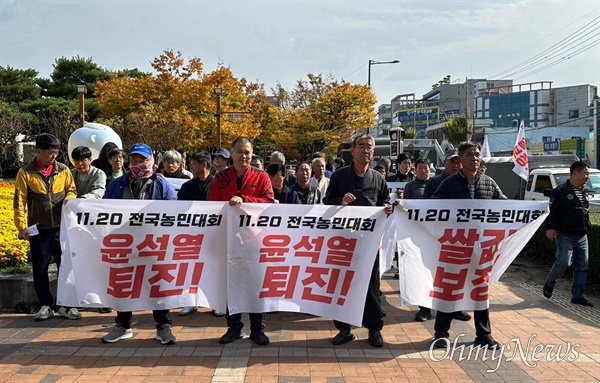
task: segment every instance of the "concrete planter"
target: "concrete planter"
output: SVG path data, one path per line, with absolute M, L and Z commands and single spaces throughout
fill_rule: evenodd
M 33 275 L 21 274 L 15 275 L 0 275 L 0 310 L 14 310 L 17 303 L 22 302 L 32 305 L 37 305 L 38 301 L 33 282 Z M 56 296 L 57 286 L 57 276 L 54 272 L 49 274 L 50 282 L 50 287 L 54 296 Z

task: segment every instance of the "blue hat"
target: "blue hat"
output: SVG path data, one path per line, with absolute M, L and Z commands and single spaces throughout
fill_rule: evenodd
M 217 155 L 220 155 L 227 159 L 231 158 L 230 157 L 230 155 L 229 151 L 223 148 L 221 148 L 216 151 L 216 152 L 212 154 L 213 157 Z
M 150 147 L 146 144 L 142 143 L 136 143 L 131 147 L 130 151 L 130 155 L 137 154 L 141 155 L 145 158 L 148 158 L 152 156 L 152 151 Z

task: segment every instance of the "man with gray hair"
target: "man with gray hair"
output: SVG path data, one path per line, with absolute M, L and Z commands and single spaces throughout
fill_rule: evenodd
M 193 178 L 193 174 L 188 171 L 183 169 L 182 164 L 182 155 L 178 151 L 174 150 L 167 150 L 163 155 L 163 169 L 162 175 L 166 178 L 174 178 L 189 179 Z
M 317 157 L 312 160 L 311 166 L 313 174 L 310 180 L 310 185 L 315 186 L 320 190 L 322 195 L 325 195 L 330 182 L 329 178 L 325 177 L 325 168 L 326 164 L 324 159 L 320 157 Z
M 282 152 L 276 151 L 275 151 L 271 153 L 270 160 L 270 164 L 278 163 L 279 164 L 285 165 L 286 159 L 285 160 L 285 156 Z M 296 184 L 297 180 L 296 176 L 295 176 L 288 171 L 286 171 L 284 183 L 284 185 L 289 187 L 295 184 Z

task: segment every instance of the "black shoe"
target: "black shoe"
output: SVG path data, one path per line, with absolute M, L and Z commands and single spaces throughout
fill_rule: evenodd
M 100 308 L 100 313 L 110 313 L 114 310 L 112 308 L 108 307 L 102 307 L 104 308 Z
M 383 347 L 384 343 L 384 341 L 381 334 L 379 330 L 369 330 L 369 333 L 368 338 L 372 346 L 377 347 Z
M 415 321 L 418 322 L 423 322 L 432 319 L 431 310 L 430 308 L 423 307 L 416 313 L 415 317 Z
M 551 287 L 545 283 L 542 290 L 544 297 L 549 298 L 551 298 L 553 291 L 553 287 Z
M 399 279 L 399 274 L 397 271 L 394 275 L 394 279 Z
M 496 349 L 500 347 L 500 343 L 495 340 L 491 335 L 492 334 L 484 334 L 486 335 L 476 337 L 474 341 L 475 346 L 487 347 L 490 349 Z
M 459 320 L 464 321 L 468 321 L 472 318 L 470 314 L 465 311 L 457 311 L 456 313 L 455 311 L 453 318 Z
M 269 336 L 266 336 L 262 330 L 251 330 L 250 339 L 254 341 L 256 344 L 261 345 L 268 345 L 270 341 L 268 337 Z
M 241 331 L 243 326 L 238 326 L 236 327 L 229 327 L 226 333 L 220 338 L 219 342 L 222 344 L 227 344 L 232 342 L 243 337 Z
M 444 349 L 448 347 L 450 343 L 450 342 L 448 338 L 435 338 L 433 343 L 434 347 L 438 348 L 442 348 Z
M 331 343 L 334 345 L 342 345 L 352 340 L 356 337 L 352 334 L 350 329 L 343 329 L 345 330 L 341 330 L 332 340 Z
M 583 297 L 579 297 L 581 298 L 573 298 L 571 299 L 571 303 L 585 306 L 590 307 L 594 307 L 594 305 L 586 299 Z
M 387 314 L 385 310 L 383 308 L 381 309 L 382 317 L 386 317 Z

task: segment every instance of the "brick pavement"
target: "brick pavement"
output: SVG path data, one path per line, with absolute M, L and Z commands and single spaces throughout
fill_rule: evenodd
M 266 322 L 271 344 L 267 346 L 255 346 L 247 337 L 225 346 L 219 344 L 218 339 L 225 331 L 225 319 L 214 317 L 207 308 L 184 318 L 174 315 L 173 333 L 177 336 L 177 344 L 164 347 L 154 339 L 155 330 L 151 312 L 137 313 L 134 317 L 134 338 L 111 344 L 102 343 L 100 338 L 107 333 L 114 319 L 114 314 L 101 314 L 93 310 L 85 310 L 81 321 L 70 321 L 60 318 L 53 318 L 43 322 L 34 322 L 33 317 L 16 314 L 0 314 L 0 382 L 151 382 L 312 383 L 431 382 L 600 382 L 600 310 L 571 305 L 567 293 L 556 291 L 552 300 L 544 299 L 539 292 L 542 286 L 530 281 L 496 283 L 491 288 L 491 315 L 494 338 L 512 348 L 504 350 L 504 354 L 468 356 L 469 348 L 457 348 L 452 357 L 441 349 L 429 354 L 434 322 L 413 323 L 415 308 L 401 307 L 397 281 L 388 272 L 382 282 L 387 315 L 382 333 L 386 342 L 385 348 L 377 349 L 369 346 L 366 329 L 356 329 L 357 340 L 342 346 L 333 347 L 329 341 L 337 332 L 330 320 L 303 314 L 279 313 L 267 315 Z M 458 338 L 457 346 L 469 346 L 475 336 L 472 322 L 453 321 L 451 340 Z M 514 342 L 521 341 L 523 351 L 522 355 Z M 547 353 L 551 344 L 556 347 Z

